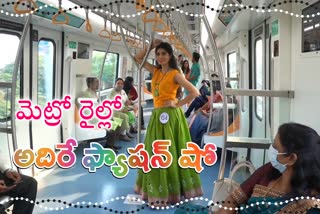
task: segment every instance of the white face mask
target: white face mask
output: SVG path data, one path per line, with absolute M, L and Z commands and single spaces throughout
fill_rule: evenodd
M 278 150 L 275 149 L 272 145 L 271 143 L 268 153 L 268 154 L 270 161 L 273 167 L 277 169 L 280 173 L 283 173 L 286 169 L 286 165 L 288 164 L 283 164 L 278 161 L 277 159 L 278 155 L 283 155 L 288 153 L 279 153 Z

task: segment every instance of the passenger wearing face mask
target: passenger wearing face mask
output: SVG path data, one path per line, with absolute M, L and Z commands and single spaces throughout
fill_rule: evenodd
M 229 202 L 227 207 L 237 207 L 241 206 L 245 208 L 237 212 L 238 213 L 305 213 L 309 214 L 314 213 L 320 213 L 320 210 L 315 208 L 320 208 L 320 202 L 311 197 L 319 198 L 320 194 L 320 138 L 316 131 L 309 127 L 295 123 L 287 123 L 280 126 L 274 142 L 270 147 L 268 153 L 270 162 L 256 170 L 254 174 L 248 179 L 225 200 Z M 215 213 L 236 213 L 235 211 L 221 209 Z M 297 196 L 300 200 L 289 201 L 291 198 L 295 199 Z M 254 203 L 256 206 L 249 206 Z M 304 196 L 303 200 L 300 196 Z

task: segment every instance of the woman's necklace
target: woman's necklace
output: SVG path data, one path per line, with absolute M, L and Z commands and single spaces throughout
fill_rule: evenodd
M 280 179 L 280 177 L 278 178 L 274 181 L 272 185 L 269 186 L 271 187 L 267 187 L 268 190 L 267 191 L 264 195 L 264 197 L 266 197 L 268 193 L 272 190 L 273 190 L 274 187 L 279 183 Z
M 161 81 L 155 81 L 155 83 L 154 96 L 157 97 L 160 95 L 160 84 L 161 82 L 169 71 L 165 72 L 165 74 L 163 74 L 160 80 Z M 161 73 L 162 75 L 162 72 Z

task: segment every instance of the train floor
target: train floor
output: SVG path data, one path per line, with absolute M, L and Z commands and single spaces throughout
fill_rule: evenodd
M 81 143 L 76 151 L 77 157 L 77 162 L 72 168 L 66 169 L 62 169 L 57 167 L 45 176 L 38 178 L 39 185 L 39 189 L 37 197 L 37 204 L 34 211 L 35 214 L 54 213 L 63 213 L 67 214 L 84 213 L 96 214 L 109 213 L 151 213 L 155 212 L 166 213 L 174 213 L 177 208 L 176 206 L 171 206 L 159 211 L 151 208 L 146 204 L 136 203 L 136 201 L 126 200 L 128 195 L 136 195 L 133 188 L 136 180 L 137 170 L 133 169 L 129 169 L 128 175 L 121 179 L 118 179 L 111 174 L 110 167 L 103 166 L 94 173 L 89 173 L 87 169 L 83 167 L 81 161 L 83 154 L 83 149 L 89 147 L 89 143 Z M 204 166 L 204 170 L 200 174 L 204 195 L 196 200 L 186 202 L 206 206 L 212 197 L 213 186 L 213 182 L 217 179 L 220 165 L 220 152 L 218 152 L 218 161 L 212 166 Z M 130 142 L 120 141 L 116 144 L 122 147 L 119 153 L 127 154 L 127 148 L 136 146 L 136 137 Z M 147 106 L 144 110 L 145 121 L 148 122 L 152 109 Z M 230 161 L 227 161 L 226 168 L 229 169 Z M 146 132 L 142 131 L 142 140 Z M 227 177 L 229 170 L 226 170 Z M 182 203 L 186 203 L 184 200 Z

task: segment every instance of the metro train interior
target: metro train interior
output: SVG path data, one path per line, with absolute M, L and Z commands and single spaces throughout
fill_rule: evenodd
M 316 0 L 206 0 L 72 0 L 1 0 L 0 5 L 0 161 L 23 174 L 33 177 L 38 181 L 38 192 L 33 213 L 178 213 L 180 205 L 194 204 L 205 208 L 212 203 L 215 191 L 215 181 L 230 177 L 240 184 L 249 177 L 252 171 L 243 169 L 230 173 L 239 162 L 248 162 L 254 170 L 269 162 L 268 150 L 280 125 L 292 121 L 307 125 L 320 133 L 320 83 L 320 1 Z M 215 144 L 217 148 L 217 160 L 211 167 L 202 163 L 203 169 L 200 174 L 204 196 L 185 200 L 177 204 L 154 208 L 133 191 L 138 169 L 130 168 L 125 176 L 116 177 L 109 166 L 99 167 L 93 172 L 83 165 L 83 152 L 95 142 L 102 145 L 108 142 L 108 132 L 104 129 L 84 129 L 81 125 L 77 103 L 81 93 L 87 88 L 86 80 L 93 77 L 99 79 L 98 97 L 102 102 L 110 93 L 117 78 L 133 77 L 138 96 L 136 106 L 143 108 L 143 112 L 135 114 L 134 137 L 127 140 L 116 139 L 115 146 L 120 148 L 115 152 L 128 156 L 128 149 L 133 148 L 144 140 L 150 118 L 154 109 L 151 82 L 152 76 L 134 60 L 133 56 L 158 38 L 172 45 L 176 59 L 180 55 L 192 65 L 192 52 L 200 53 L 200 79 L 195 88 L 199 89 L 204 79 L 213 84 L 208 89 L 218 91 L 224 99 L 219 104 L 209 98 L 208 123 L 200 134 L 199 145 Z M 74 144 L 75 164 L 70 168 L 55 164 L 37 166 L 33 163 L 24 168 L 25 161 L 17 165 L 15 153 L 19 150 L 28 150 L 39 156 L 42 148 L 55 152 L 56 145 L 64 143 L 71 139 Z M 61 119 L 53 119 L 52 115 L 35 119 L 18 119 L 16 112 L 22 109 L 20 100 L 28 101 L 43 110 L 52 100 L 67 101 L 72 105 L 64 107 Z M 12 208 L 8 196 L 1 196 L 0 204 L 10 213 Z M 190 130 L 196 122 L 195 111 L 187 119 Z M 156 65 L 155 54 L 152 50 L 146 60 Z M 52 161 L 52 153 L 42 158 Z M 213 111 L 218 109 L 222 113 L 215 117 Z M 211 128 L 215 124 L 221 124 L 221 129 Z M 185 111 L 190 107 L 186 105 L 181 108 Z M 24 153 L 22 158 L 27 158 L 29 153 Z M 49 123 L 52 118 L 57 124 Z M 186 211 L 180 213 L 198 213 Z M 140 123 L 143 116 L 144 124 Z

